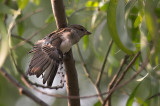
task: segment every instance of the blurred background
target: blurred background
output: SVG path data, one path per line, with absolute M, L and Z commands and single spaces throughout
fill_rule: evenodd
M 90 75 L 94 82 L 96 81 L 98 73 L 102 69 L 103 63 L 105 66 L 100 85 L 101 93 L 106 92 L 109 83 L 119 68 L 122 59 L 128 54 L 130 55 L 129 59 L 125 62 L 124 68 L 126 67 L 137 51 L 141 51 L 141 55 L 137 59 L 134 65 L 130 69 L 124 78 L 122 82 L 130 78 L 139 68 L 145 59 L 145 57 L 149 57 L 149 62 L 143 71 L 138 76 L 135 80 L 131 82 L 127 85 L 117 90 L 112 96 L 112 106 L 137 106 L 141 105 L 148 106 L 160 106 L 160 98 L 157 96 L 150 100 L 145 102 L 148 97 L 160 92 L 159 84 L 160 72 L 159 68 L 160 57 L 159 53 L 160 49 L 159 45 L 160 37 L 160 0 L 121 0 L 117 1 L 111 0 L 64 0 L 68 24 L 79 24 L 85 26 L 92 34 L 83 38 L 78 45 L 73 46 L 73 55 L 75 60 L 79 83 L 80 93 L 81 96 L 87 96 L 97 94 L 94 84 L 91 83 L 84 70 L 78 50 L 79 48 Z M 13 55 L 19 68 L 25 73 L 28 67 L 31 57 L 28 53 L 36 41 L 41 39 L 56 29 L 56 23 L 53 14 L 50 0 L 0 0 L 0 67 L 5 68 L 7 72 L 23 84 L 21 80 L 20 76 L 15 67 L 10 55 L 10 49 L 12 49 Z M 33 100 L 19 93 L 18 89 L 10 83 L 0 74 L 0 106 L 39 106 Z M 51 97 L 44 95 L 32 89 L 27 88 L 33 93 L 47 103 L 53 106 L 67 106 L 67 99 Z M 97 96 L 91 98 L 81 99 L 81 106 L 102 106 Z M 37 88 L 48 93 L 67 95 L 66 86 L 61 89 L 56 90 Z M 42 85 L 42 78 L 37 78 L 32 75 L 29 79 Z M 52 86 L 60 85 L 61 76 L 57 75 L 55 80 Z M 107 58 L 107 62 L 104 64 L 109 45 L 110 44 L 111 49 Z M 27 42 L 23 41 L 27 38 Z M 111 43 L 113 38 L 113 43 Z

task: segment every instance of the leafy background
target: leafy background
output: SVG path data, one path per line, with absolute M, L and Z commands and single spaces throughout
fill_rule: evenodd
M 79 42 L 79 46 L 84 59 L 89 71 L 91 77 L 96 81 L 97 75 L 104 61 L 108 46 L 113 38 L 113 43 L 105 67 L 100 87 L 102 92 L 106 92 L 107 87 L 113 76 L 117 71 L 120 66 L 121 59 L 123 59 L 126 54 L 130 55 L 128 62 L 133 58 L 133 54 L 137 53 L 137 51 L 141 51 L 141 54 L 134 65 L 130 69 L 124 79 L 125 80 L 131 77 L 147 57 L 149 58 L 149 62 L 142 73 L 133 81 L 115 92 L 112 96 L 112 106 L 137 106 L 141 105 L 148 106 L 160 106 L 160 98 L 157 96 L 148 101 L 147 98 L 159 92 L 160 88 L 159 84 L 160 72 L 159 67 L 160 57 L 159 53 L 160 49 L 159 45 L 160 45 L 160 0 L 64 0 L 68 24 L 80 24 L 86 27 L 88 30 L 92 32 L 92 35 L 86 36 Z M 21 69 L 25 72 L 28 66 L 31 56 L 26 53 L 32 48 L 34 42 L 35 42 L 56 29 L 56 24 L 53 15 L 50 1 L 40 0 L 0 0 L 0 67 L 4 67 L 11 75 L 21 82 L 19 73 L 17 72 L 10 55 L 10 48 L 12 48 L 16 62 Z M 30 99 L 24 96 L 19 94 L 18 90 L 0 74 L 0 106 L 12 106 L 10 105 L 18 106 L 35 106 L 38 105 Z M 80 91 L 80 95 L 88 95 L 97 94 L 93 84 L 88 79 L 83 70 L 77 50 L 77 46 L 73 46 L 73 53 L 78 73 Z M 46 102 L 54 106 L 55 105 L 62 106 L 67 105 L 67 99 L 60 99 L 43 95 L 31 89 L 29 90 Z M 81 106 L 102 106 L 97 97 L 93 98 L 81 99 Z M 56 90 L 40 89 L 50 93 L 66 95 L 66 87 Z M 41 83 L 41 78 L 29 77 L 32 80 Z M 57 75 L 54 85 L 58 85 L 61 78 Z M 29 42 L 23 42 L 22 38 L 29 39 Z

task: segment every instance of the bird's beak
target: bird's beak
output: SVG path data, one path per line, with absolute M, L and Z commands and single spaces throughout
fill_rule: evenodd
M 85 34 L 88 35 L 90 35 L 92 33 L 88 31 L 87 30 Z

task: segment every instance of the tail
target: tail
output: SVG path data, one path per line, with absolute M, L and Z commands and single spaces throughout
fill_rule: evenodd
M 33 49 L 28 53 L 33 53 L 33 56 L 29 65 L 29 67 L 27 71 L 27 74 L 30 75 L 36 75 L 38 78 L 41 74 L 43 77 L 43 83 L 44 85 L 47 81 L 47 86 L 52 86 L 52 84 L 58 70 L 59 64 L 62 63 L 62 57 L 63 59 L 62 55 L 63 56 L 61 52 L 61 51 L 56 48 L 52 47 L 48 45 L 42 46 L 42 44 L 38 44 L 33 47 Z M 44 76 L 43 74 L 44 72 Z

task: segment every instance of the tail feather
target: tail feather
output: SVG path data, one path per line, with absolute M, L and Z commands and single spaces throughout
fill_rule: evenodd
M 36 77 L 38 77 L 44 73 L 43 80 L 43 85 L 44 83 L 45 85 L 46 81 L 48 86 L 51 86 L 58 70 L 59 64 L 62 63 L 63 54 L 62 53 L 59 49 L 55 48 L 58 46 L 54 46 L 50 44 L 44 42 L 46 41 L 43 40 L 39 41 L 38 42 L 29 53 L 33 53 L 33 56 L 29 65 L 29 67 L 27 71 L 27 74 L 32 75 L 36 75 Z
M 51 86 L 53 82 L 56 75 L 58 69 L 58 65 L 56 64 L 55 64 L 52 70 L 52 72 L 51 72 L 49 77 L 47 81 L 47 85 L 50 86 Z
M 52 60 L 51 63 L 49 66 L 45 71 L 43 78 L 43 84 L 45 84 L 48 79 L 51 72 L 52 71 L 54 70 L 52 70 L 54 66 L 54 62 Z

